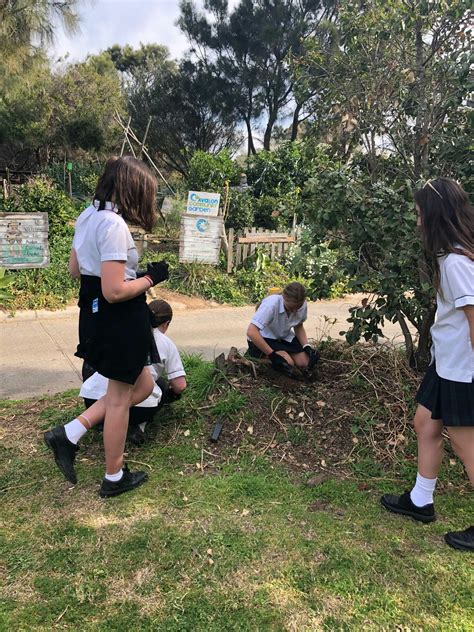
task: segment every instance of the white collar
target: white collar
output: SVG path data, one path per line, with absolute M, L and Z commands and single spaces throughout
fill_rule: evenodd
M 119 207 L 115 204 L 110 201 L 106 201 L 103 210 L 114 211 L 112 212 L 118 213 L 119 211 Z M 100 205 L 100 201 L 98 200 L 94 200 L 93 202 L 93 206 L 97 209 L 99 209 Z

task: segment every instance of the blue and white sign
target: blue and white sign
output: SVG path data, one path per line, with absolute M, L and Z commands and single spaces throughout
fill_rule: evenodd
M 214 265 L 218 264 L 222 230 L 223 232 L 223 217 L 217 217 L 188 214 L 182 214 L 181 219 L 180 242 L 180 255 L 179 260 L 182 262 L 200 262 Z
M 195 214 L 211 216 L 218 216 L 220 200 L 220 194 L 211 192 L 189 191 L 186 210 L 186 214 Z

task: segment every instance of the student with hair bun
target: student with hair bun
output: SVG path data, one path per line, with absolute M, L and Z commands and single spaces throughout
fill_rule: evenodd
M 186 387 L 186 375 L 176 344 L 166 335 L 173 316 L 172 307 L 165 300 L 154 300 L 148 305 L 150 312 L 154 338 L 159 357 L 156 362 L 148 366 L 154 382 L 153 390 L 147 398 L 130 408 L 128 440 L 135 445 L 142 445 L 145 440 L 145 428 L 148 423 L 153 422 L 158 409 L 164 404 L 170 403 L 178 399 Z M 90 407 L 107 392 L 108 378 L 96 372 L 82 384 L 80 394 L 84 399 L 86 407 Z
M 304 325 L 307 315 L 306 289 L 300 282 L 292 282 L 285 287 L 281 293 L 268 295 L 258 306 L 255 313 L 248 327 L 247 334 L 249 355 L 256 358 L 268 357 L 276 370 L 292 375 L 292 367 L 296 366 L 302 369 L 312 369 L 319 360 L 319 352 L 309 344 Z

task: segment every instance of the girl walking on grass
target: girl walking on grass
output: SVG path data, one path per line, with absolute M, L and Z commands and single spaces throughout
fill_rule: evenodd
M 146 480 L 145 472 L 130 472 L 123 464 L 123 455 L 131 406 L 144 400 L 153 390 L 153 380 L 147 366 L 153 340 L 150 322 L 150 315 L 146 302 L 146 290 L 168 277 L 168 265 L 163 262 L 150 265 L 145 276 L 137 278 L 138 254 L 126 221 L 142 226 L 146 230 L 151 230 L 155 217 L 156 180 L 146 165 L 137 159 L 127 156 L 109 160 L 98 182 L 93 203 L 78 217 L 70 258 L 70 271 L 73 277 L 80 278 L 80 343 L 76 354 L 109 379 L 107 393 L 82 414 L 64 426 L 58 426 L 44 434 L 46 445 L 52 450 L 57 465 L 67 479 L 75 484 L 77 480 L 74 465 L 79 440 L 91 427 L 104 420 L 103 435 L 106 465 L 106 471 L 100 490 L 101 497 L 113 496 L 133 489 Z
M 433 280 L 437 295 L 437 317 L 431 331 L 433 343 L 431 364 L 416 395 L 418 406 L 414 420 L 418 443 L 418 473 L 414 487 L 400 496 L 385 494 L 381 499 L 382 505 L 390 511 L 407 516 L 424 523 L 436 520 L 433 496 L 443 456 L 443 426 L 447 431 L 452 447 L 463 462 L 470 481 L 474 486 L 474 211 L 464 190 L 454 180 L 439 178 L 429 182 L 415 194 L 417 214 L 426 253 L 433 263 Z M 470 525 L 465 530 L 447 533 L 444 538 L 450 546 L 461 550 L 474 551 L 474 526 Z

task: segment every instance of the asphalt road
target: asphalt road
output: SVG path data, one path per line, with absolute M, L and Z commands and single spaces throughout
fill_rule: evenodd
M 49 312 L 42 311 L 17 313 L 13 318 L 2 313 L 0 320 L 0 399 L 20 399 L 59 392 L 72 388 L 79 388 L 81 383 L 81 361 L 73 355 L 77 345 L 78 313 L 77 307 L 70 307 L 63 311 Z M 237 307 L 210 307 L 190 309 L 180 302 L 174 306 L 174 317 L 168 333 L 181 351 L 200 354 L 207 359 L 211 359 L 235 346 L 242 350 L 246 348 L 246 330 L 255 306 Z M 340 331 L 347 328 L 348 307 L 358 304 L 362 296 L 351 296 L 344 299 L 317 302 L 309 304 L 307 327 L 308 337 L 318 340 L 327 336 L 338 337 Z M 402 342 L 399 328 L 389 322 L 384 332 L 387 337 L 397 342 Z

